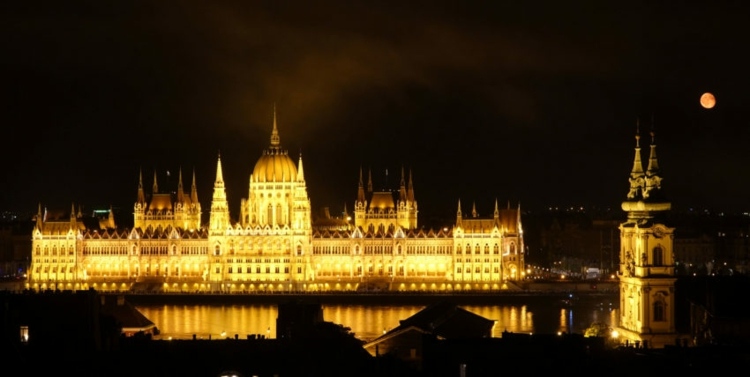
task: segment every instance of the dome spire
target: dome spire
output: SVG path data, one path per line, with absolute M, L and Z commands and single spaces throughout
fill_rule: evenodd
M 274 102 L 273 119 L 273 127 L 270 139 L 271 147 L 274 148 L 278 148 L 280 145 L 280 139 L 277 126 L 276 105 Z

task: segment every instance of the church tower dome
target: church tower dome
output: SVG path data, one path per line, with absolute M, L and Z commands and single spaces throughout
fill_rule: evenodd
M 287 151 L 281 148 L 280 143 L 280 138 L 278 133 L 275 108 L 274 111 L 273 128 L 271 136 L 269 148 L 264 151 L 263 154 L 257 162 L 252 173 L 252 177 L 255 182 L 291 182 L 297 180 L 297 168 Z

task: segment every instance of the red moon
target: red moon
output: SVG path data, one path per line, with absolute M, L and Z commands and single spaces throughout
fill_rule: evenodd
M 714 107 L 716 103 L 716 102 L 715 98 L 713 94 L 709 92 L 705 92 L 700 98 L 700 105 L 706 109 L 710 109 Z

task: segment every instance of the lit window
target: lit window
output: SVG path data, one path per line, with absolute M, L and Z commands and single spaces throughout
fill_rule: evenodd
M 22 326 L 24 325 L 20 326 L 20 339 L 21 343 L 28 343 L 29 339 L 29 330 L 28 326 Z

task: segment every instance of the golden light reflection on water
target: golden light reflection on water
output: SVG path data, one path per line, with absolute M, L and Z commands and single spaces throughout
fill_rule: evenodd
M 270 305 L 166 305 L 138 306 L 137 308 L 161 330 L 160 339 L 190 339 L 194 335 L 200 339 L 217 339 L 237 336 L 244 340 L 248 335 L 257 334 L 275 338 L 276 330 L 277 306 Z M 496 321 L 493 331 L 492 337 L 502 337 L 503 331 L 519 333 L 548 332 L 575 332 L 582 333 L 592 322 L 603 322 L 613 326 L 617 324 L 617 311 L 598 308 L 537 308 L 533 310 L 525 305 L 467 305 L 462 308 L 481 316 Z M 336 323 L 350 328 L 357 338 L 364 340 L 370 340 L 399 325 L 399 321 L 408 318 L 425 307 L 423 306 L 396 305 L 390 306 L 336 305 L 323 305 L 324 320 Z

